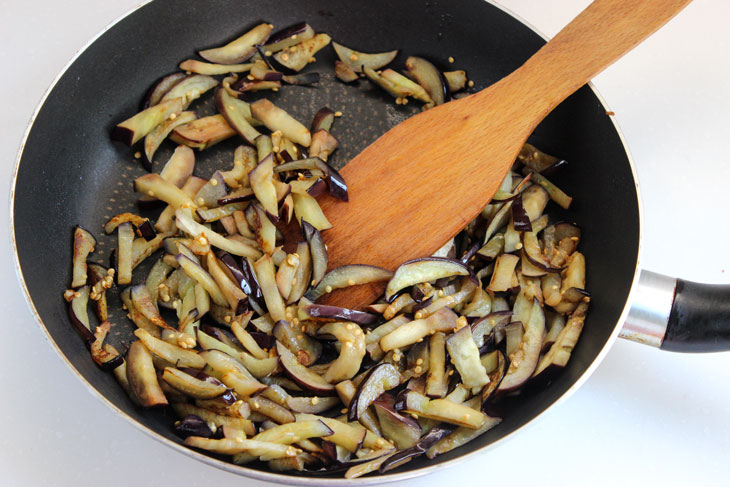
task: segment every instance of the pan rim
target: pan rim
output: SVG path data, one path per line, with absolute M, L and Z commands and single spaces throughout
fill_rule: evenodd
M 168 447 L 209 465 L 231 473 L 259 480 L 288 485 L 313 486 L 374 485 L 409 480 L 429 474 L 442 467 L 452 467 L 467 460 L 472 460 L 477 456 L 512 438 L 515 434 L 534 424 L 549 411 L 569 398 L 595 371 L 613 345 L 630 311 L 632 299 L 637 289 L 641 268 L 643 207 L 638 176 L 632 155 L 616 117 L 611 115 L 611 121 L 626 154 L 633 180 L 637 198 L 638 230 L 636 265 L 628 296 L 618 320 L 603 346 L 580 376 L 558 399 L 515 430 L 489 444 L 465 453 L 455 458 L 438 464 L 425 466 L 411 471 L 353 479 L 294 476 L 253 469 L 216 459 L 203 454 L 172 441 L 134 419 L 98 391 L 67 358 L 50 334 L 31 297 L 20 264 L 15 231 L 15 195 L 20 164 L 30 132 L 41 109 L 58 82 L 79 57 L 104 34 L 124 19 L 154 0 L 144 0 L 109 23 L 86 43 L 80 47 L 54 78 L 39 101 L 27 125 L 18 149 L 10 182 L 9 205 L 10 242 L 13 252 L 13 264 L 27 305 L 46 340 L 73 374 L 77 377 L 90 393 L 139 430 Z M 551 39 L 529 22 L 495 0 L 482 0 L 511 16 L 546 41 Z M 606 112 L 611 111 L 605 99 L 591 80 L 587 85 Z

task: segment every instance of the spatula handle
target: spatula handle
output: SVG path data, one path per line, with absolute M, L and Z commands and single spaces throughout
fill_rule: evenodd
M 684 8 L 692 0 L 596 0 L 591 4 L 516 71 L 505 79 L 521 86 L 532 103 L 537 103 L 545 115 L 571 94 L 666 23 Z

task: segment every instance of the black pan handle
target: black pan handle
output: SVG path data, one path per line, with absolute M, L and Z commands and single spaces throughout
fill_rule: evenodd
M 730 350 L 730 285 L 710 285 L 677 279 L 676 284 L 675 296 L 663 341 L 660 348 L 667 350 L 679 352 L 713 352 Z
M 730 286 L 703 284 L 665 276 L 648 271 L 641 271 L 639 282 L 634 293 L 630 312 L 620 334 L 624 338 L 659 347 L 664 350 L 679 352 L 713 352 L 730 351 Z

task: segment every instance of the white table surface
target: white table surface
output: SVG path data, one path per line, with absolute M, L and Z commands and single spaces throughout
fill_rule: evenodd
M 432 476 L 403 484 L 409 486 L 464 485 L 477 479 L 485 485 L 616 485 L 655 481 L 665 485 L 727 485 L 730 472 L 730 354 L 686 355 L 667 353 L 619 340 L 595 373 L 579 391 L 508 442 L 459 467 L 441 470 Z M 730 284 L 729 226 L 727 220 L 730 152 L 725 146 L 730 139 L 730 3 L 716 0 L 696 0 L 680 16 L 594 81 L 616 115 L 637 165 L 644 202 L 643 268 L 694 280 Z M 3 421 L 0 437 L 0 484 L 11 486 L 183 485 L 250 486 L 264 485 L 191 460 L 154 441 L 117 416 L 85 389 L 49 346 L 26 305 L 15 276 L 8 235 L 8 196 L 0 199 L 0 259 L 3 319 L 0 343 L 0 417 Z M 3 109 L 0 118 L 0 168 L 8 191 L 16 153 L 29 119 L 45 90 L 75 52 L 109 23 L 134 6 L 138 0 L 79 0 L 27 2 L 0 0 L 0 56 Z M 500 1 L 550 37 L 590 2 L 586 0 L 504 0 Z

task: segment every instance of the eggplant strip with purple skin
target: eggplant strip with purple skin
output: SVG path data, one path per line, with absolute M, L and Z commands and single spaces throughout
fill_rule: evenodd
M 255 46 L 266 42 L 273 28 L 272 24 L 259 24 L 245 34 L 221 47 L 199 51 L 200 56 L 213 63 L 224 64 L 228 65 L 240 63 L 248 59 L 255 54 L 256 50 Z
M 381 53 L 366 53 L 354 50 L 336 42 L 331 42 L 341 62 L 349 66 L 354 71 L 359 73 L 362 72 L 364 67 L 374 70 L 380 69 L 393 61 L 400 50 L 394 50 Z
M 190 59 L 184 61 L 179 64 L 179 69 L 185 71 L 203 75 L 223 75 L 231 73 L 237 73 L 248 72 L 253 64 L 251 63 L 239 64 L 223 64 L 207 63 L 196 60 Z
M 326 274 L 315 288 L 306 293 L 305 297 L 311 301 L 315 301 L 323 295 L 331 292 L 336 289 L 340 289 L 345 287 L 381 281 L 392 278 L 393 272 L 376 266 L 351 264 L 339 267 Z
M 87 283 L 87 259 L 89 254 L 94 251 L 97 242 L 95 238 L 91 233 L 80 226 L 77 226 L 74 231 L 73 244 L 73 259 L 72 280 L 71 287 L 75 288 L 83 286 Z
M 317 52 L 325 47 L 330 43 L 331 39 L 327 34 L 319 33 L 310 38 L 299 43 L 288 47 L 274 54 L 274 58 L 278 63 L 287 68 L 294 71 L 299 71 L 307 65 Z
M 436 257 L 431 257 L 412 260 L 404 263 L 396 269 L 395 273 L 388 283 L 385 294 L 386 299 L 390 300 L 400 290 L 415 284 L 434 281 L 446 277 L 470 275 L 471 271 L 467 266 L 460 261 Z
M 116 125 L 112 131 L 111 138 L 126 144 L 130 147 L 149 133 L 155 128 L 173 115 L 178 116 L 183 110 L 183 102 L 182 98 L 175 98 L 166 100 L 142 111 L 130 118 Z

